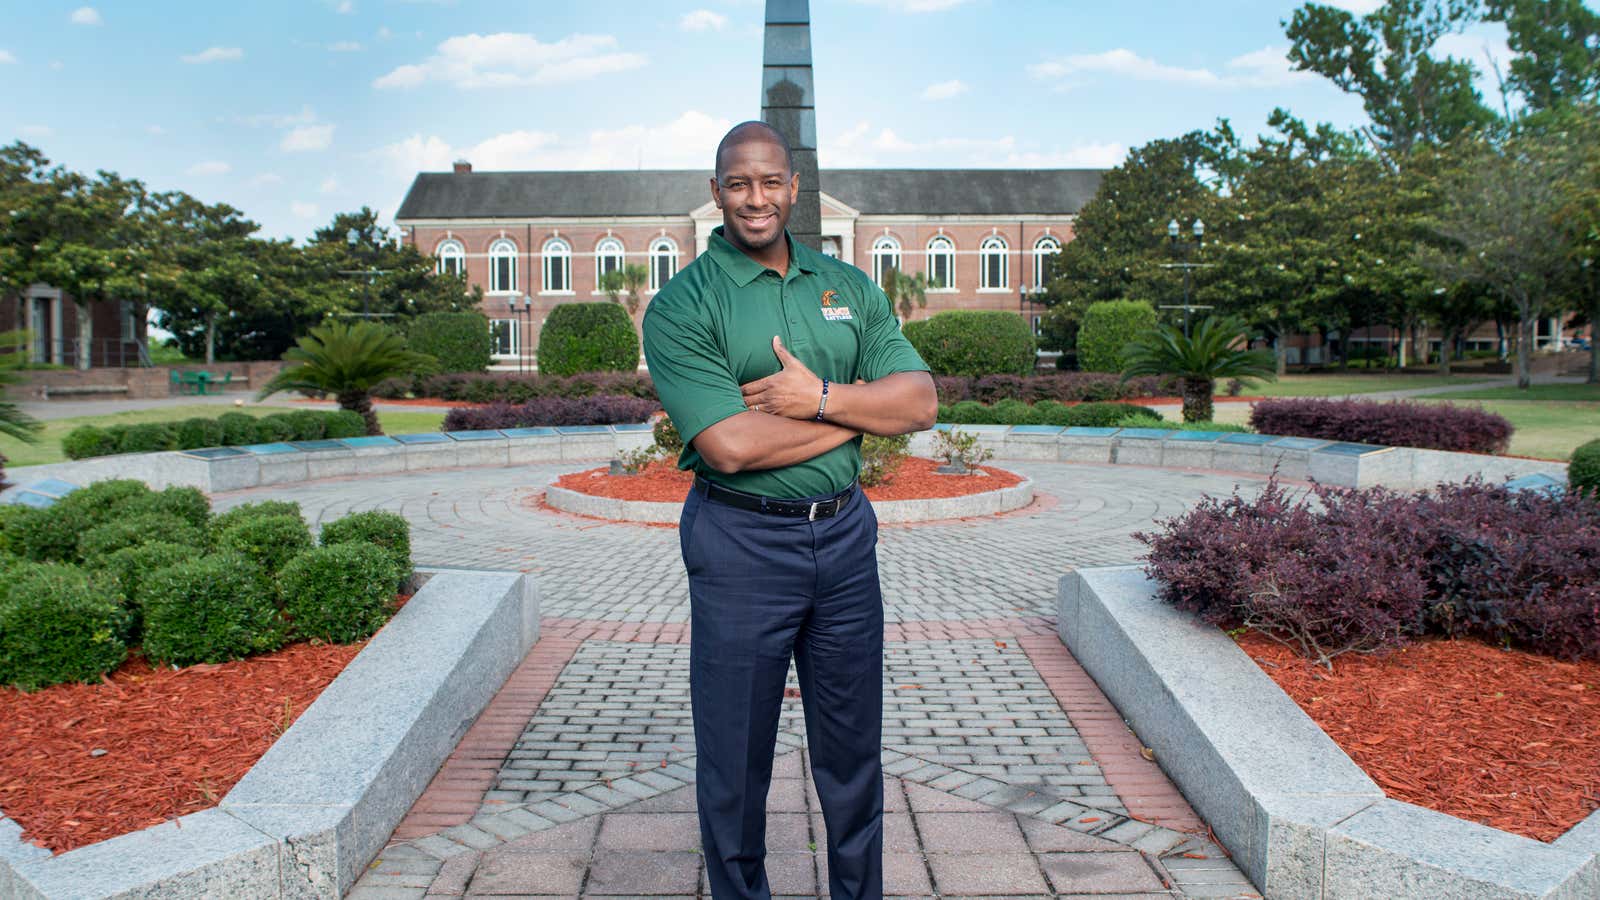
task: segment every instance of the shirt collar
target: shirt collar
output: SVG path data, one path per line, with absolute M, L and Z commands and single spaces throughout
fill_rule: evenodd
M 745 254 L 723 236 L 723 226 L 717 226 L 712 230 L 706 251 L 711 257 L 739 287 L 747 286 L 768 269 Z M 785 229 L 784 238 L 790 250 L 790 268 L 815 275 L 819 270 L 817 263 L 813 257 L 817 254 L 808 247 L 793 240 L 792 235 Z

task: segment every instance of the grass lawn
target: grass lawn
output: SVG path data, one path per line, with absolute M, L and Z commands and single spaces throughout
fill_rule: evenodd
M 197 404 L 140 410 L 106 415 L 47 420 L 35 443 L 28 444 L 6 435 L 0 435 L 0 453 L 7 457 L 7 468 L 68 461 L 61 448 L 61 439 L 74 428 L 87 424 L 102 426 L 178 421 L 190 417 L 214 417 L 224 412 L 236 411 L 258 416 L 291 410 L 287 407 L 251 405 L 236 408 Z M 379 421 L 386 433 L 409 433 L 438 431 L 444 418 L 443 412 L 379 411 Z
M 1600 403 L 1600 384 L 1577 383 L 1573 384 L 1536 384 L 1524 391 L 1512 386 L 1455 392 L 1449 395 L 1452 400 L 1537 401 L 1551 401 L 1581 403 Z
M 1375 372 L 1371 374 L 1351 373 L 1330 374 L 1289 374 L 1275 381 L 1261 381 L 1245 387 L 1244 394 L 1252 396 L 1287 397 L 1319 397 L 1481 383 L 1496 376 L 1418 374 L 1412 375 Z

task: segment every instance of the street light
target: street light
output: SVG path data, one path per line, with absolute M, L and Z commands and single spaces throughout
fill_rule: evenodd
M 367 279 L 367 288 L 363 293 L 363 319 L 370 319 L 372 315 L 369 310 L 369 302 L 376 276 L 389 273 L 388 271 L 370 267 L 359 270 L 339 270 L 340 275 L 365 275 Z M 354 256 L 358 247 L 362 245 L 365 234 L 363 229 L 351 228 L 347 232 L 347 242 Z M 377 314 L 383 316 L 394 315 L 389 313 Z
M 1184 259 L 1181 263 L 1162 264 L 1161 268 L 1177 268 L 1183 270 L 1184 301 L 1181 306 L 1164 305 L 1160 308 L 1181 308 L 1184 312 L 1184 332 L 1187 339 L 1190 333 L 1190 314 L 1192 310 L 1201 309 L 1207 310 L 1215 308 L 1208 305 L 1196 305 L 1191 303 L 1191 270 L 1206 267 L 1210 264 L 1189 263 L 1189 257 L 1196 246 L 1203 246 L 1204 224 L 1197 216 L 1192 225 L 1193 242 L 1180 240 L 1181 226 L 1175 218 L 1169 221 L 1167 232 L 1170 246 L 1181 249 Z
M 528 356 L 526 348 L 527 332 L 531 331 L 532 323 L 532 301 L 531 296 L 519 294 L 511 297 L 508 302 L 514 316 L 514 320 L 517 330 L 515 343 L 519 374 L 525 373 Z M 528 324 L 526 329 L 522 328 L 525 317 Z

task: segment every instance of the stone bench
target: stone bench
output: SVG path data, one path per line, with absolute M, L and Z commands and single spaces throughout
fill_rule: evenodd
M 95 394 L 128 394 L 130 389 L 127 384 L 87 385 L 66 385 L 52 386 L 47 384 L 40 387 L 39 394 L 41 399 L 47 400 L 54 396 L 90 395 Z

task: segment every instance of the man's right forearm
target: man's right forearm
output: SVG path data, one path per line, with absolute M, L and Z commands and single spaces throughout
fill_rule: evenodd
M 747 471 L 773 469 L 804 462 L 838 447 L 857 436 L 857 431 L 830 423 L 799 420 L 752 411 L 747 411 L 722 420 L 707 428 L 694 438 L 693 445 L 712 468 L 725 474 Z

